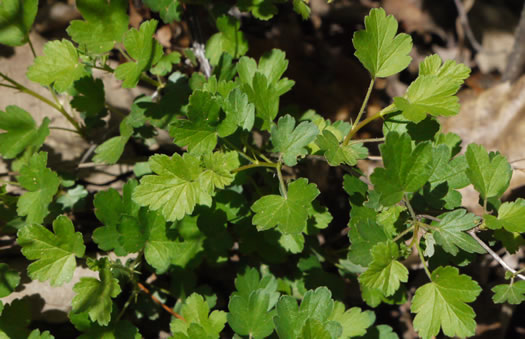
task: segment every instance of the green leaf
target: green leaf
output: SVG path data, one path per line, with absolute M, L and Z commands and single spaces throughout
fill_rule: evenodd
M 474 319 L 475 314 L 472 308 L 466 304 L 475 300 L 480 293 L 481 289 L 478 284 L 466 275 L 460 275 L 458 269 L 454 267 L 446 266 L 448 267 L 439 267 L 432 272 L 431 278 L 432 282 L 425 284 L 417 289 L 412 302 L 411 311 L 417 314 L 413 322 L 414 327 L 420 336 L 424 338 L 429 338 L 438 334 L 441 327 L 445 335 L 451 337 L 455 336 L 462 337 L 473 336 L 475 333 L 476 323 Z
M 218 132 L 221 137 L 225 137 L 234 133 L 238 127 L 246 131 L 250 131 L 253 127 L 255 119 L 255 108 L 253 104 L 249 103 L 247 94 L 243 93 L 239 88 L 236 88 L 230 92 L 227 97 L 222 103 L 222 108 L 225 113 L 226 117 L 221 123 L 218 128 Z
M 0 263 L 0 298 L 4 298 L 13 292 L 18 285 L 20 281 L 20 276 L 18 272 L 10 269 L 8 265 L 4 263 Z
M 234 58 L 239 58 L 248 52 L 248 41 L 245 39 L 244 34 L 240 29 L 241 24 L 239 20 L 228 15 L 223 15 L 218 17 L 216 23 L 219 32 L 210 37 L 206 43 L 206 56 L 212 65 L 214 66 L 218 64 L 223 53 L 228 53 Z
M 80 112 L 85 114 L 86 117 L 95 117 L 101 115 L 105 112 L 105 96 L 104 85 L 101 79 L 95 79 L 89 76 L 86 76 L 74 82 L 74 88 L 77 93 L 74 96 L 70 103 L 73 108 Z
M 213 125 L 217 122 L 220 106 L 218 101 L 211 93 L 200 90 L 195 90 L 189 99 L 188 120 L 176 120 L 171 124 L 169 129 L 170 135 L 174 137 L 174 142 L 181 147 L 188 146 L 189 152 L 196 155 L 200 155 L 212 152 L 217 143 L 217 127 Z
M 452 60 L 446 61 L 443 65 L 440 57 L 436 54 L 428 57 L 420 64 L 419 77 L 408 87 L 405 97 L 394 97 L 394 103 L 396 108 L 402 111 L 404 117 L 414 122 L 418 122 L 424 120 L 427 113 L 436 116 L 449 116 L 456 115 L 459 111 L 459 100 L 456 95 L 463 82 L 470 75 L 470 69 L 466 66 L 462 64 L 457 64 Z
M 359 276 L 359 282 L 364 285 L 370 288 L 378 288 L 386 297 L 394 294 L 400 286 L 400 282 L 408 282 L 408 269 L 396 259 L 400 257 L 399 249 L 397 244 L 393 242 L 384 242 L 376 244 L 372 249 L 371 254 L 373 259 L 365 272 Z
M 133 133 L 133 129 L 128 123 L 128 119 L 131 117 L 129 116 L 123 120 L 120 125 L 120 136 L 113 137 L 107 140 L 103 143 L 96 147 L 95 151 L 95 155 L 92 160 L 97 163 L 114 164 L 119 160 L 123 153 L 126 145 Z
M 72 301 L 72 313 L 78 313 L 87 312 L 91 321 L 96 322 L 102 326 L 108 325 L 111 319 L 112 303 L 112 299 L 119 295 L 121 290 L 117 279 L 112 276 L 109 264 L 106 260 L 104 265 L 99 272 L 99 276 L 100 280 L 90 277 L 82 277 L 79 282 L 74 285 L 73 290 L 76 294 Z
M 56 338 L 52 335 L 51 335 L 49 331 L 45 331 L 41 333 L 39 329 L 36 329 L 32 331 L 29 336 L 28 339 L 53 339 Z
M 180 332 L 186 335 L 190 334 L 189 328 L 194 324 L 199 325 L 202 329 L 202 333 L 206 335 L 205 337 L 201 336 L 198 338 L 219 338 L 220 333 L 224 327 L 227 320 L 227 316 L 226 312 L 216 310 L 209 314 L 209 306 L 201 295 L 194 293 L 186 299 L 186 300 L 181 310 L 181 314 L 186 321 L 174 318 L 169 326 L 173 334 Z M 195 338 L 194 336 L 190 336 L 190 338 Z
M 0 154 L 6 159 L 10 159 L 14 158 L 28 148 L 33 146 L 36 150 L 43 144 L 45 139 L 49 134 L 49 129 L 48 127 L 50 120 L 46 117 L 38 128 L 32 116 L 26 111 L 16 106 L 7 106 L 4 112 L 0 111 L 0 129 L 7 132 L 0 134 Z
M 432 174 L 432 147 L 430 143 L 426 142 L 420 143 L 414 148 L 411 140 L 407 134 L 399 134 L 396 132 L 392 132 L 386 135 L 386 142 L 380 146 L 380 150 L 385 168 L 376 168 L 370 178 L 375 188 L 381 195 L 381 203 L 386 206 L 394 205 L 400 201 L 405 193 L 417 192 L 428 180 Z
M 71 281 L 76 265 L 75 257 L 83 258 L 85 251 L 82 234 L 75 231 L 73 224 L 66 216 L 59 216 L 53 223 L 53 233 L 44 227 L 36 224 L 28 225 L 18 231 L 17 242 L 22 248 L 22 252 L 25 257 L 30 260 L 38 260 L 28 266 L 28 274 L 31 278 L 41 281 L 49 280 L 52 286 L 59 286 L 67 282 Z
M 293 339 L 297 338 L 301 338 L 301 333 L 308 320 L 312 319 L 320 322 L 322 327 L 328 323 L 335 323 L 341 330 L 341 325 L 334 321 L 328 320 L 334 309 L 334 302 L 331 298 L 331 293 L 329 289 L 325 287 L 320 287 L 315 290 L 310 290 L 305 294 L 300 306 L 298 307 L 296 299 L 290 296 L 282 296 L 277 303 L 277 314 L 274 318 L 275 328 L 279 338 Z
M 254 203 L 251 208 L 255 213 L 252 221 L 259 231 L 266 230 L 277 226 L 280 232 L 287 234 L 301 233 L 305 228 L 308 216 L 305 212 L 319 193 L 316 185 L 308 182 L 304 177 L 296 180 L 288 185 L 288 192 L 286 197 L 278 195 L 268 195 L 261 198 Z
M 122 198 L 116 190 L 111 188 L 106 191 L 101 191 L 96 194 L 93 201 L 96 216 L 105 226 L 99 227 L 93 232 L 93 240 L 98 244 L 99 248 L 105 251 L 114 250 L 118 256 L 124 256 L 128 254 L 121 241 L 123 231 L 120 227 L 124 220 L 124 216 L 128 217 L 138 217 L 139 207 L 131 198 L 132 193 L 137 185 L 136 181 L 133 180 L 126 183 L 123 187 L 123 191 Z
M 148 239 L 146 242 L 144 250 L 144 255 L 147 263 L 151 265 L 156 271 L 159 274 L 166 272 L 176 256 L 184 254 L 179 252 L 179 248 L 174 240 L 169 238 L 166 222 L 158 213 L 155 213 L 150 220 L 148 224 Z
M 361 143 L 351 143 L 347 145 L 343 145 L 338 139 L 330 130 L 326 129 L 322 134 L 317 137 L 316 143 L 319 148 L 324 151 L 324 155 L 328 162 L 332 166 L 337 166 L 342 163 L 350 166 L 354 166 L 357 164 L 357 160 L 366 158 L 368 155 L 368 149 Z
M 454 211 L 445 213 L 437 217 L 442 220 L 438 223 L 433 223 L 434 228 L 432 230 L 433 237 L 438 245 L 442 246 L 445 251 L 455 256 L 458 252 L 461 249 L 469 253 L 477 253 L 482 254 L 486 252 L 472 237 L 464 232 L 475 227 L 479 221 L 478 217 L 471 213 L 466 213 L 465 209 L 459 209 Z
M 142 206 L 146 206 L 155 211 L 159 210 L 167 221 L 181 220 L 186 214 L 191 214 L 194 208 L 201 200 L 201 186 L 199 178 L 202 171 L 199 164 L 199 159 L 187 153 L 182 156 L 174 154 L 171 158 L 165 155 L 156 154 L 149 158 L 149 163 L 151 168 L 155 175 L 147 175 L 142 178 L 139 185 L 135 190 L 133 194 L 133 200 Z
M 373 258 L 370 250 L 377 244 L 391 239 L 391 236 L 377 223 L 376 218 L 377 213 L 371 208 L 356 206 L 352 206 L 350 217 L 349 227 L 350 229 L 348 235 L 351 242 L 351 246 L 348 255 L 348 259 L 354 263 L 366 267 L 372 262 Z
M 145 0 L 144 2 L 151 10 L 160 14 L 160 16 L 164 23 L 168 24 L 174 21 L 180 21 L 184 10 L 182 2 L 178 0 Z
M 181 54 L 178 52 L 172 52 L 170 53 L 162 56 L 154 67 L 150 69 L 150 72 L 155 75 L 164 76 L 168 75 L 172 70 L 174 64 L 176 64 L 180 63 L 181 58 Z
M 254 338 L 265 338 L 273 332 L 273 325 L 272 320 L 275 312 L 269 311 L 270 303 L 270 295 L 263 290 L 256 290 L 251 293 L 247 299 L 240 296 L 235 296 L 231 297 L 228 307 L 229 311 L 228 316 L 228 323 L 235 332 L 240 335 L 247 335 Z
M 272 151 L 282 153 L 284 163 L 289 166 L 295 166 L 297 163 L 297 157 L 308 153 L 306 146 L 310 143 L 315 140 L 319 132 L 317 126 L 311 122 L 302 122 L 295 127 L 295 120 L 291 115 L 287 115 L 280 118 L 277 125 L 272 126 L 270 139 L 274 147 Z
M 247 300 L 248 300 L 252 292 L 259 290 L 262 290 L 269 294 L 270 296 L 269 308 L 271 308 L 276 304 L 280 294 L 276 292 L 278 285 L 277 281 L 273 275 L 267 274 L 261 277 L 258 271 L 254 268 L 248 268 L 244 274 L 239 274 L 236 278 L 234 283 L 236 288 L 236 291 L 232 293 L 232 297 L 235 296 L 239 296 Z
M 223 189 L 234 181 L 234 174 L 230 173 L 232 171 L 240 166 L 237 152 L 232 151 L 227 153 L 217 152 L 211 153 L 203 156 L 202 160 L 203 170 L 199 177 L 200 189 L 210 195 L 214 195 L 215 189 Z
M 517 305 L 522 303 L 525 299 L 525 281 L 521 280 L 512 283 L 508 285 L 506 284 L 502 284 L 494 286 L 491 290 L 495 293 L 492 298 L 495 303 L 501 303 L 508 302 L 509 304 L 513 304 Z
M 84 198 L 88 196 L 89 192 L 82 185 L 78 185 L 73 188 L 68 190 L 67 190 L 66 194 L 62 195 L 57 199 L 57 203 L 61 204 L 63 209 L 70 209 L 70 210 L 74 208 L 76 204 Z
M 124 45 L 129 56 L 133 58 L 135 62 L 131 61 L 120 65 L 116 68 L 114 74 L 117 79 L 123 80 L 122 88 L 131 88 L 136 87 L 142 73 L 148 70 L 159 61 L 163 54 L 162 46 L 153 38 L 158 22 L 154 19 L 141 23 L 139 30 L 133 28 L 125 34 Z
M 117 323 L 113 323 L 107 326 L 91 325 L 89 330 L 82 332 L 84 333 L 77 338 L 79 339 L 93 339 L 97 338 L 110 339 L 140 339 L 144 337 L 140 335 L 138 330 L 133 324 L 126 320 L 122 320 Z
M 77 0 L 76 3 L 77 8 L 82 15 L 85 21 L 73 20 L 67 30 L 72 39 L 81 46 L 86 48 L 88 52 L 98 54 L 104 53 L 110 51 L 116 43 L 121 42 L 124 34 L 127 31 L 129 20 L 127 13 L 128 1 L 124 0 L 112 0 L 109 2 L 106 0 Z
M 26 75 L 28 79 L 45 86 L 53 85 L 57 92 L 64 92 L 71 88 L 74 82 L 88 74 L 84 65 L 80 62 L 77 50 L 71 42 L 67 40 L 56 40 L 47 42 L 44 46 L 44 54 L 35 58 L 33 65 L 29 67 Z
M 403 33 L 397 34 L 398 24 L 395 18 L 390 15 L 387 17 L 385 11 L 381 8 L 370 10 L 369 15 L 365 17 L 365 29 L 354 33 L 352 42 L 356 50 L 355 55 L 369 72 L 373 78 L 380 77 L 380 78 L 387 77 L 400 72 L 408 66 L 411 61 L 409 54 L 412 48 L 412 40 L 410 36 Z
M 46 167 L 47 163 L 47 153 L 41 152 L 35 154 L 29 159 L 29 163 L 20 169 L 20 176 L 17 178 L 20 185 L 28 191 L 19 198 L 17 204 L 17 213 L 21 216 L 27 216 L 26 221 L 28 224 L 37 223 L 42 223 L 45 217 L 49 213 L 48 206 L 52 201 L 54 196 L 57 192 L 60 184 L 60 180 L 56 173 Z
M 491 229 L 498 229 L 503 228 L 510 232 L 518 232 L 520 233 L 525 232 L 525 200 L 520 198 L 512 202 L 506 202 L 501 205 L 498 210 L 498 215 L 497 217 L 487 214 L 483 216 L 486 226 Z
M 28 299 L 24 298 L 25 299 L 15 299 L 9 304 L 5 305 L 5 306 L 0 317 L 0 338 L 4 339 L 13 338 L 27 338 L 30 334 L 28 327 L 31 322 L 31 305 Z
M 3 44 L 11 46 L 19 46 L 25 44 L 28 40 L 28 36 L 37 13 L 38 7 L 38 0 L 3 0 L 2 5 L 0 8 L 0 44 Z
M 307 20 L 310 16 L 310 12 L 311 12 L 310 8 L 306 2 L 308 1 L 306 0 L 293 0 L 293 7 L 294 11 L 300 15 L 302 15 L 301 16 L 303 20 Z
M 345 311 L 345 306 L 342 302 L 336 301 L 334 307 L 333 311 L 328 320 L 332 320 L 338 322 L 342 327 L 343 330 L 341 338 L 345 338 L 363 336 L 367 332 L 367 328 L 369 328 L 373 323 L 374 318 L 371 315 L 371 311 L 363 311 L 357 307 L 353 307 Z
M 466 173 L 475 188 L 480 194 L 483 199 L 486 199 L 494 197 L 498 198 L 503 194 L 508 187 L 512 174 L 512 169 L 505 157 L 498 153 L 488 153 L 482 145 L 470 144 L 467 148 L 466 155 L 468 166 Z
M 274 5 L 277 3 L 281 3 L 287 0 L 238 0 L 237 4 L 240 10 L 244 12 L 250 11 L 254 17 L 260 20 L 267 20 L 271 19 L 274 15 L 278 13 L 278 8 Z
M 308 319 L 305 323 L 302 329 L 300 337 L 306 339 L 327 339 L 340 338 L 342 331 L 342 326 L 336 322 L 323 323 L 315 319 Z

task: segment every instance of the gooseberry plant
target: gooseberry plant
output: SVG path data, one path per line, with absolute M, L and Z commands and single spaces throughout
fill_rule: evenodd
M 313 111 L 294 116 L 281 113 L 279 98 L 293 88 L 294 81 L 284 77 L 288 64 L 284 51 L 271 50 L 257 60 L 245 55 L 249 48 L 238 19 L 228 14 L 231 6 L 218 1 L 143 1 L 165 23 L 184 19 L 190 5 L 210 10 L 218 31 L 205 44 L 181 52 L 166 52 L 154 36 L 159 22 L 152 18 L 129 30 L 128 0 L 76 0 L 82 19 L 72 21 L 67 29 L 70 39 L 48 41 L 27 71 L 27 78 L 49 89 L 50 97 L 43 97 L 9 76 L 7 69 L 0 73 L 3 90 L 22 92 L 41 100 L 71 123 L 70 131 L 95 144 L 94 131 L 107 125 L 107 115 L 119 120 L 118 135 L 98 143 L 91 160 L 95 164 L 118 164 L 128 143 L 149 151 L 147 161 L 133 161 L 134 168 L 120 190 L 109 188 L 90 193 L 74 173 L 48 166 L 48 154 L 40 149 L 53 129 L 47 117 L 39 125 L 25 109 L 9 105 L 0 114 L 0 154 L 9 164 L 14 181 L 0 181 L 1 233 L 15 237 L 24 257 L 30 262 L 24 275 L 57 288 L 71 281 L 80 264 L 98 273 L 98 277 L 83 277 L 72 287 L 75 294 L 68 317 L 82 338 L 138 338 L 151 335 L 151 323 L 169 314 L 171 338 L 305 338 L 398 337 L 390 326 L 377 323 L 373 309 L 382 304 L 410 304 L 415 331 L 426 339 L 440 334 L 462 337 L 473 336 L 477 325 L 472 304 L 482 290 L 477 281 L 459 270 L 487 252 L 506 269 L 508 282 L 492 287 L 494 303 L 520 304 L 525 298 L 523 275 L 506 264 L 491 248 L 500 244 L 510 252 L 518 250 L 525 228 L 525 200 L 501 203 L 500 199 L 508 187 L 513 170 L 502 154 L 487 151 L 483 146 L 471 144 L 462 152 L 460 136 L 442 132 L 437 118 L 459 114 L 457 93 L 470 72 L 467 66 L 432 55 L 420 62 L 418 75 L 403 95 L 376 113 L 363 117 L 376 80 L 402 72 L 411 62 L 412 37 L 398 32 L 398 22 L 382 9 L 372 9 L 365 19 L 365 28 L 352 36 L 356 56 L 372 77 L 360 110 L 354 121 L 329 121 Z M 340 181 L 348 197 L 348 240 L 339 249 L 320 242 L 322 233 L 335 226 L 329 207 L 320 205 L 318 185 L 301 176 L 301 167 L 319 159 L 348 171 Z M 31 44 L 29 33 L 38 9 L 38 0 L 3 0 L 0 9 L 0 43 L 12 46 Z M 26 299 L 0 305 L 0 333 L 2 337 L 54 338 L 51 332 L 32 327 Z M 126 112 L 107 104 L 103 81 L 95 76 L 95 70 L 110 73 L 128 89 L 140 84 L 153 88 L 154 94 L 138 96 Z M 235 6 L 261 20 L 269 20 L 277 13 L 281 0 L 239 0 Z M 20 274 L 6 262 L 0 264 L 0 297 L 6 297 L 20 285 Z M 355 166 L 369 155 L 367 143 L 378 143 L 383 165 L 368 177 Z M 463 208 L 460 189 L 470 185 L 479 193 L 483 213 L 477 216 Z M 359 131 L 371 122 L 383 121 L 383 138 L 357 139 Z M 407 269 L 409 256 L 417 258 L 427 281 L 408 290 L 409 275 L 419 274 L 417 268 Z M 196 280 L 208 270 L 232 272 L 232 280 L 215 284 Z M 150 151 L 159 130 L 168 131 L 175 147 Z M 81 201 L 97 221 L 87 225 L 76 212 Z M 361 302 L 347 302 L 349 284 L 359 285 Z M 305 19 L 310 14 L 307 1 L 293 0 L 293 7 Z M 117 54 L 125 61 L 114 67 L 109 60 Z

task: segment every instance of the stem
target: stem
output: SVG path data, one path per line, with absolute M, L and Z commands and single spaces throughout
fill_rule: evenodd
M 417 222 L 418 220 L 416 215 L 411 205 L 407 196 L 407 194 L 406 193 L 404 199 L 405 204 L 407 207 L 414 222 Z
M 521 270 L 517 271 L 513 269 L 496 253 L 486 244 L 479 238 L 473 230 L 466 232 L 483 247 L 499 264 L 507 270 L 511 272 L 515 277 L 519 277 L 520 279 L 525 280 L 525 276 L 521 274 L 519 274 Z
M 137 282 L 137 286 L 144 292 L 150 296 L 152 300 L 173 316 L 185 322 L 186 322 L 185 318 L 180 315 L 171 308 L 163 303 L 157 298 L 153 295 L 150 292 L 144 285 L 139 282 Z
M 384 142 L 385 140 L 385 138 L 383 137 L 381 138 L 375 138 L 361 139 L 353 140 L 349 141 L 349 144 L 357 143 L 374 142 Z
M 277 168 L 279 164 L 267 162 L 256 162 L 256 163 L 245 165 L 233 170 L 232 173 L 237 173 L 248 169 L 260 167 L 268 167 Z
M 381 118 L 385 115 L 394 111 L 395 110 L 395 106 L 396 105 L 392 104 L 383 109 L 379 112 L 374 115 L 367 118 L 353 127 L 346 137 L 345 138 L 345 142 L 344 140 L 343 144 L 348 143 L 351 139 L 358 131 L 371 122 L 379 118 Z
M 6 84 L 1 84 L 0 82 L 0 86 L 3 87 L 14 89 L 19 89 L 15 86 L 8 85 Z
M 396 236 L 393 240 L 395 242 L 402 238 L 405 235 L 411 231 L 415 228 L 415 226 L 414 224 L 412 225 L 408 228 Z
M 427 219 L 438 222 L 441 222 L 441 219 L 428 215 L 424 214 L 420 214 L 419 216 L 418 214 L 418 218 L 422 218 Z
M 420 247 L 419 242 L 415 242 L 417 243 L 415 244 L 418 252 L 418 254 L 423 265 L 425 272 L 429 279 L 430 280 L 432 281 L 431 276 L 431 274 L 427 266 L 427 264 L 424 258 L 423 253 Z
M 79 131 L 67 128 L 51 126 L 47 128 L 49 128 L 50 129 L 66 131 L 77 134 L 82 135 L 79 132 Z
M 153 79 L 146 75 L 147 74 L 142 73 L 140 77 L 140 80 L 142 80 L 157 88 L 158 89 L 163 87 L 163 85 L 157 81 Z
M 52 107 L 58 111 L 74 126 L 78 133 L 82 135 L 80 125 L 75 121 L 73 117 L 66 112 L 64 108 L 48 99 L 33 91 L 21 84 L 12 79 L 0 71 L 0 77 L 1 77 L 15 86 L 18 90 L 22 92 L 30 95 L 34 97 Z
M 276 168 L 280 186 L 281 191 L 284 196 L 285 199 L 287 199 L 287 194 L 286 185 L 285 185 L 281 170 L 282 165 L 281 160 L 280 158 Z
M 131 301 L 135 298 L 138 293 L 137 289 L 135 287 L 134 289 L 127 300 L 126 301 L 123 307 L 119 313 L 116 319 L 116 322 L 118 322 L 122 317 L 127 309 L 131 303 Z
M 28 42 L 29 45 L 33 56 L 35 58 L 37 57 L 34 47 L 30 39 L 29 34 L 27 34 Z
M 368 102 L 375 82 L 375 78 L 372 78 L 363 102 L 361 106 L 360 110 L 358 114 L 350 132 L 348 133 L 343 142 L 343 145 L 346 146 L 349 142 L 351 138 L 355 133 L 352 133 L 353 130 L 356 129 L 357 125 L 359 122 L 364 112 L 365 107 L 366 107 Z
M 225 139 L 222 139 L 223 142 L 231 149 L 238 152 L 244 158 L 252 163 L 257 163 L 257 160 L 254 159 L 248 155 L 244 152 L 239 149 L 232 143 Z
M 20 187 L 21 185 L 21 184 L 17 182 L 7 181 L 0 180 L 0 184 L 2 185 L 6 184 L 7 185 L 11 185 Z

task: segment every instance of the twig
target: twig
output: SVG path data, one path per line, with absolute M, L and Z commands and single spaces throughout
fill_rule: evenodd
M 145 293 L 149 295 L 153 301 L 159 305 L 165 310 L 173 316 L 185 322 L 186 322 L 185 318 L 180 315 L 171 308 L 160 301 L 160 300 L 150 293 L 149 289 L 147 289 L 144 285 L 139 282 L 137 284 L 140 289 Z
M 473 238 L 502 266 L 507 270 L 517 277 L 518 277 L 523 280 L 525 280 L 525 276 L 521 274 L 517 273 L 517 271 L 513 269 L 495 252 L 486 244 L 479 238 L 473 230 L 466 232 Z

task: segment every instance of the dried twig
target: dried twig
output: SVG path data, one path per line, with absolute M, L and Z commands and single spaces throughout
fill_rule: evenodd
M 171 308 L 163 303 L 157 298 L 153 295 L 151 293 L 148 288 L 147 288 L 142 284 L 138 282 L 137 284 L 141 291 L 142 291 L 150 296 L 152 300 L 173 316 L 185 322 L 186 322 L 185 318 L 176 312 Z

